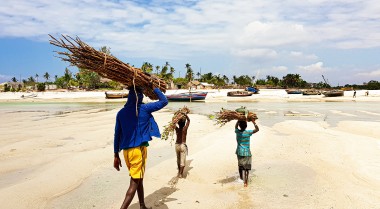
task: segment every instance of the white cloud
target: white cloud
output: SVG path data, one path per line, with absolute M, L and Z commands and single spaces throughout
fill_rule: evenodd
M 0 30 L 0 36 L 23 37 L 40 37 L 45 38 L 48 33 L 56 34 L 64 33 L 76 35 L 87 41 L 108 42 L 112 45 L 116 45 L 124 40 L 126 46 L 135 41 L 150 48 L 162 47 L 169 42 L 174 45 L 188 47 L 192 50 L 198 47 L 206 47 L 210 50 L 223 48 L 227 50 L 235 44 L 241 46 L 259 48 L 277 47 L 285 45 L 309 45 L 325 41 L 329 44 L 347 48 L 379 46 L 380 27 L 377 23 L 380 18 L 380 9 L 376 1 L 364 1 L 359 4 L 354 1 L 344 1 L 332 3 L 325 1 L 315 1 L 307 3 L 294 1 L 285 2 L 281 5 L 270 2 L 241 0 L 237 1 L 215 1 L 211 0 L 189 1 L 152 1 L 149 5 L 132 1 L 65 0 L 61 1 L 33 0 L 21 0 L 17 1 L 4 1 L 0 6 L 0 22 L 2 26 Z M 119 35 L 111 39 L 105 35 L 109 33 L 115 33 Z M 130 41 L 118 37 L 132 37 Z
M 313 73 L 319 73 L 326 72 L 326 68 L 323 66 L 323 62 L 319 62 L 306 66 L 298 66 L 298 69 L 302 71 L 302 72 Z
M 247 49 L 233 50 L 232 53 L 233 55 L 243 57 L 261 58 L 273 58 L 277 56 L 277 52 L 275 50 L 262 48 L 263 49 Z
M 278 72 L 284 72 L 288 71 L 288 67 L 284 66 L 276 66 L 272 68 L 273 71 Z
M 193 57 L 199 56 L 206 57 L 230 57 L 238 56 L 240 62 L 245 63 L 249 62 L 254 58 L 259 58 L 261 68 L 281 70 L 274 66 L 298 66 L 304 72 L 326 72 L 322 62 L 317 62 L 323 54 L 331 49 L 372 49 L 380 47 L 380 5 L 377 0 L 338 0 L 284 1 L 280 2 L 253 0 L 188 0 L 184 1 L 174 0 L 128 1 L 100 0 L 18 0 L 16 1 L 3 1 L 0 5 L 0 38 L 9 37 L 20 37 L 47 42 L 48 34 L 56 35 L 67 34 L 80 37 L 83 41 L 97 48 L 101 46 L 107 46 L 111 48 L 112 53 L 131 58 L 164 59 L 188 60 Z M 218 66 L 212 67 L 218 69 L 222 66 L 233 66 L 233 63 L 221 63 L 219 58 L 214 61 L 210 59 L 209 63 Z M 338 66 L 350 65 L 350 60 L 345 60 L 344 63 L 333 63 L 332 66 Z M 314 65 L 303 66 L 307 63 L 316 62 Z
M 372 71 L 358 73 L 355 75 L 359 76 L 363 76 L 371 78 L 372 77 L 380 77 L 380 69 Z
M 303 52 L 295 51 L 291 51 L 290 54 L 291 57 L 299 59 L 315 60 L 319 59 L 317 58 L 319 57 L 314 54 L 304 54 Z
M 238 38 L 238 44 L 247 46 L 264 47 L 277 47 L 285 45 L 302 45 L 306 43 L 312 43 L 316 40 L 313 36 L 302 24 L 298 24 L 290 22 L 285 22 L 281 21 L 275 22 L 266 22 L 254 21 L 249 23 L 243 30 L 242 34 Z

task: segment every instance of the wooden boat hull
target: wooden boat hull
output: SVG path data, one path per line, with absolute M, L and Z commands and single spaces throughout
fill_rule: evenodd
M 344 91 L 328 91 L 323 93 L 325 97 L 335 97 L 344 96 Z
M 253 95 L 255 93 L 248 91 L 230 91 L 232 92 L 228 92 L 227 95 L 227 96 L 232 97 L 244 97 Z
M 302 94 L 302 91 L 300 90 L 290 90 L 289 89 L 285 90 L 287 93 L 288 94 Z
M 125 92 L 121 93 L 115 93 L 105 92 L 106 98 L 109 99 L 115 99 L 126 98 L 128 97 L 128 93 L 123 93 Z
M 206 96 L 207 96 L 207 92 L 202 92 L 198 93 L 184 93 L 168 95 L 166 96 L 169 101 L 194 101 L 205 100 Z
M 307 91 L 303 91 L 302 94 L 305 95 L 321 95 L 321 92 L 319 91 L 315 91 L 305 90 Z

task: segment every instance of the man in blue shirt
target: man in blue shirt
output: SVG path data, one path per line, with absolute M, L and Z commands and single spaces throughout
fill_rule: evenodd
M 119 171 L 121 166 L 121 161 L 118 153 L 122 150 L 126 164 L 128 168 L 131 177 L 130 184 L 121 208 L 124 209 L 128 208 L 137 190 L 137 192 L 141 209 L 146 209 L 144 198 L 143 175 L 144 177 L 145 167 L 147 156 L 147 148 L 149 145 L 149 141 L 152 140 L 152 136 L 161 137 L 158 126 L 153 117 L 152 113 L 161 109 L 167 105 L 168 101 L 166 97 L 158 88 L 154 88 L 154 92 L 158 97 L 158 101 L 146 104 L 142 103 L 143 97 L 143 87 L 131 87 L 130 89 L 127 102 L 121 110 L 117 113 L 114 138 L 114 168 Z
M 252 123 L 254 124 L 255 128 L 254 130 L 246 130 L 247 126 L 247 122 L 245 121 L 237 121 L 236 126 L 235 124 L 235 129 L 237 144 L 236 154 L 238 159 L 239 173 L 240 179 L 245 181 L 244 182 L 244 187 L 247 187 L 248 183 L 248 180 L 249 170 L 251 170 L 252 159 L 251 157 L 252 155 L 250 149 L 250 137 L 255 133 L 259 131 L 259 127 L 257 125 L 254 118 L 253 118 Z M 243 175 L 243 170 L 244 172 L 244 178 Z

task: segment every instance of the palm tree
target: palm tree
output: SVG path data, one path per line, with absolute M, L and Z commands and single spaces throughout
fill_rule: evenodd
M 142 71 L 147 73 L 151 73 L 153 70 L 153 68 L 152 64 L 151 64 L 147 62 L 143 62 L 143 64 L 141 68 Z
M 283 77 L 283 82 L 285 86 L 290 87 L 300 87 L 300 86 L 302 82 L 301 76 L 298 74 L 287 74 L 287 75 Z
M 101 52 L 105 53 L 107 55 L 112 55 L 110 51 L 110 47 L 104 46 L 103 46 L 98 50 Z
M 229 82 L 229 78 L 225 75 L 222 75 L 224 76 L 222 77 L 226 84 L 230 83 Z
M 156 75 L 158 75 L 158 72 L 160 68 L 160 66 L 156 66 Z
M 38 79 L 39 75 L 37 74 L 35 75 L 36 79 L 37 84 L 38 83 Z
M 47 71 L 44 75 L 44 77 L 46 80 L 46 82 L 49 80 L 50 76 L 48 72 Z
M 11 80 L 13 82 L 17 82 L 17 80 L 14 76 Z
M 36 81 L 34 79 L 31 75 L 28 79 L 28 82 L 33 83 Z
M 72 77 L 72 74 L 68 68 L 65 68 L 64 77 L 65 82 L 66 80 L 66 84 L 68 84 Z
M 198 78 L 198 81 L 201 75 L 200 71 L 199 73 L 198 71 L 196 74 Z
M 187 72 L 186 70 L 186 74 L 185 78 L 189 80 L 187 81 L 191 81 L 193 77 L 193 73 L 194 74 L 190 64 L 188 63 L 187 62 L 186 67 L 185 65 Z
M 233 76 L 233 83 L 235 83 L 236 85 L 237 78 L 234 74 Z

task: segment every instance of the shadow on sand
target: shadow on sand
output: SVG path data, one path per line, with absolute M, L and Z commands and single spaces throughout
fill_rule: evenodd
M 162 187 L 160 189 L 145 197 L 145 202 L 147 206 L 148 207 L 152 207 L 156 209 L 168 209 L 168 206 L 164 203 L 168 202 L 175 201 L 178 199 L 172 198 L 167 198 L 176 191 L 179 189 L 168 187 Z M 133 204 L 128 208 L 133 209 L 140 209 L 140 207 L 139 203 L 134 203 L 136 204 Z
M 190 167 L 190 165 L 192 161 L 193 160 L 188 160 L 187 159 L 186 164 L 183 174 L 183 178 L 185 178 L 189 175 L 189 171 L 194 167 Z M 175 188 L 177 185 L 179 178 L 180 177 L 176 176 L 172 178 L 168 183 L 170 186 L 170 187 Z
M 175 175 L 168 183 L 170 187 L 163 187 L 151 194 L 145 197 L 145 202 L 147 206 L 147 207 L 151 207 L 159 209 L 168 209 L 168 206 L 164 203 L 174 201 L 178 200 L 175 198 L 170 198 L 168 197 L 179 189 L 176 188 L 179 178 Z M 185 168 L 183 174 L 183 178 L 185 178 L 189 175 L 189 171 L 194 167 L 190 167 L 192 160 L 188 160 L 187 159 Z M 130 206 L 131 209 L 139 209 L 140 207 L 139 203 L 135 203 Z
M 235 175 L 237 176 L 230 176 L 223 179 L 217 181 L 216 183 L 222 184 L 222 185 L 230 183 L 235 182 L 239 179 L 239 175 Z M 256 170 L 254 169 L 253 168 L 250 172 L 248 179 L 249 179 L 249 182 L 251 182 L 253 177 L 257 176 L 256 175 L 252 173 Z

